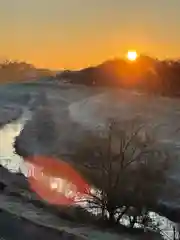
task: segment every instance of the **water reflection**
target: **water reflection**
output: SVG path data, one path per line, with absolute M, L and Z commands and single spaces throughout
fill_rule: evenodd
M 26 110 L 21 117 L 17 120 L 10 123 L 6 125 L 2 128 L 0 130 L 0 164 L 8 169 L 12 172 L 16 172 L 21 171 L 24 173 L 26 173 L 26 169 L 23 163 L 23 159 L 18 155 L 14 152 L 13 144 L 15 137 L 19 135 L 24 126 L 26 121 L 31 118 L 31 112 L 30 112 Z
M 83 198 L 89 194 L 90 188 L 88 184 L 78 172 L 68 163 L 52 157 L 42 156 L 32 156 L 25 159 L 25 163 L 28 169 L 28 179 L 32 190 L 36 192 L 41 198 L 48 202 L 52 204 L 61 205 L 67 205 L 76 203 L 78 199 Z

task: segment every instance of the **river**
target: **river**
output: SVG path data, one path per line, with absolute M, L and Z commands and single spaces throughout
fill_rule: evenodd
M 23 128 L 27 120 L 29 120 L 31 117 L 31 113 L 29 110 L 25 109 L 25 110 L 21 117 L 18 119 L 6 125 L 0 129 L 0 164 L 8 169 L 12 172 L 16 172 L 20 171 L 26 174 L 26 168 L 24 164 L 23 165 L 23 160 L 20 156 L 16 154 L 13 145 L 14 141 L 16 136 L 18 136 Z

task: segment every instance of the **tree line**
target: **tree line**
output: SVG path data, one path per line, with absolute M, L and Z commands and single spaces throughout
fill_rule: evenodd
M 10 82 L 21 81 L 37 79 L 39 77 L 48 76 L 52 75 L 50 70 L 44 69 L 38 69 L 34 66 L 31 64 L 22 61 L 4 60 L 0 62 L 0 82 Z
M 93 86 L 108 86 L 112 87 L 116 86 L 125 88 L 136 89 L 149 92 L 149 93 L 165 95 L 170 96 L 180 96 L 180 60 L 161 60 L 153 58 L 146 56 L 140 56 L 136 61 L 132 62 L 127 60 L 119 59 L 114 59 L 106 61 L 99 65 L 86 68 L 82 69 L 78 71 L 71 71 L 67 70 L 57 76 L 60 79 L 66 79 L 73 83 L 88 85 Z

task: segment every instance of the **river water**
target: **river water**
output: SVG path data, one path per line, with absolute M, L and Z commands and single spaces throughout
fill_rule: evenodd
M 21 117 L 18 119 L 6 125 L 0 129 L 0 164 L 8 169 L 12 172 L 16 172 L 20 171 L 26 174 L 26 167 L 23 163 L 23 159 L 18 155 L 15 152 L 13 145 L 15 138 L 15 137 L 19 135 L 25 124 L 27 120 L 29 120 L 31 117 L 31 112 L 27 110 L 25 110 Z

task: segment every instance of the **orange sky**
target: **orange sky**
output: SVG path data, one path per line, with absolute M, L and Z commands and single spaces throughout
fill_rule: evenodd
M 54 69 L 67 68 L 79 68 L 93 64 L 99 63 L 109 58 L 124 56 L 128 49 L 136 49 L 138 53 L 145 53 L 162 58 L 169 57 L 180 57 L 180 31 L 179 33 L 180 19 L 179 11 L 180 7 L 180 1 L 174 0 L 154 0 L 150 1 L 138 0 L 134 1 L 130 0 L 123 1 L 117 0 L 93 0 L 89 1 L 83 0 L 19 0 L 2 0 L 0 3 L 0 27 L 1 31 L 0 58 L 9 58 L 27 61 L 37 66 Z

